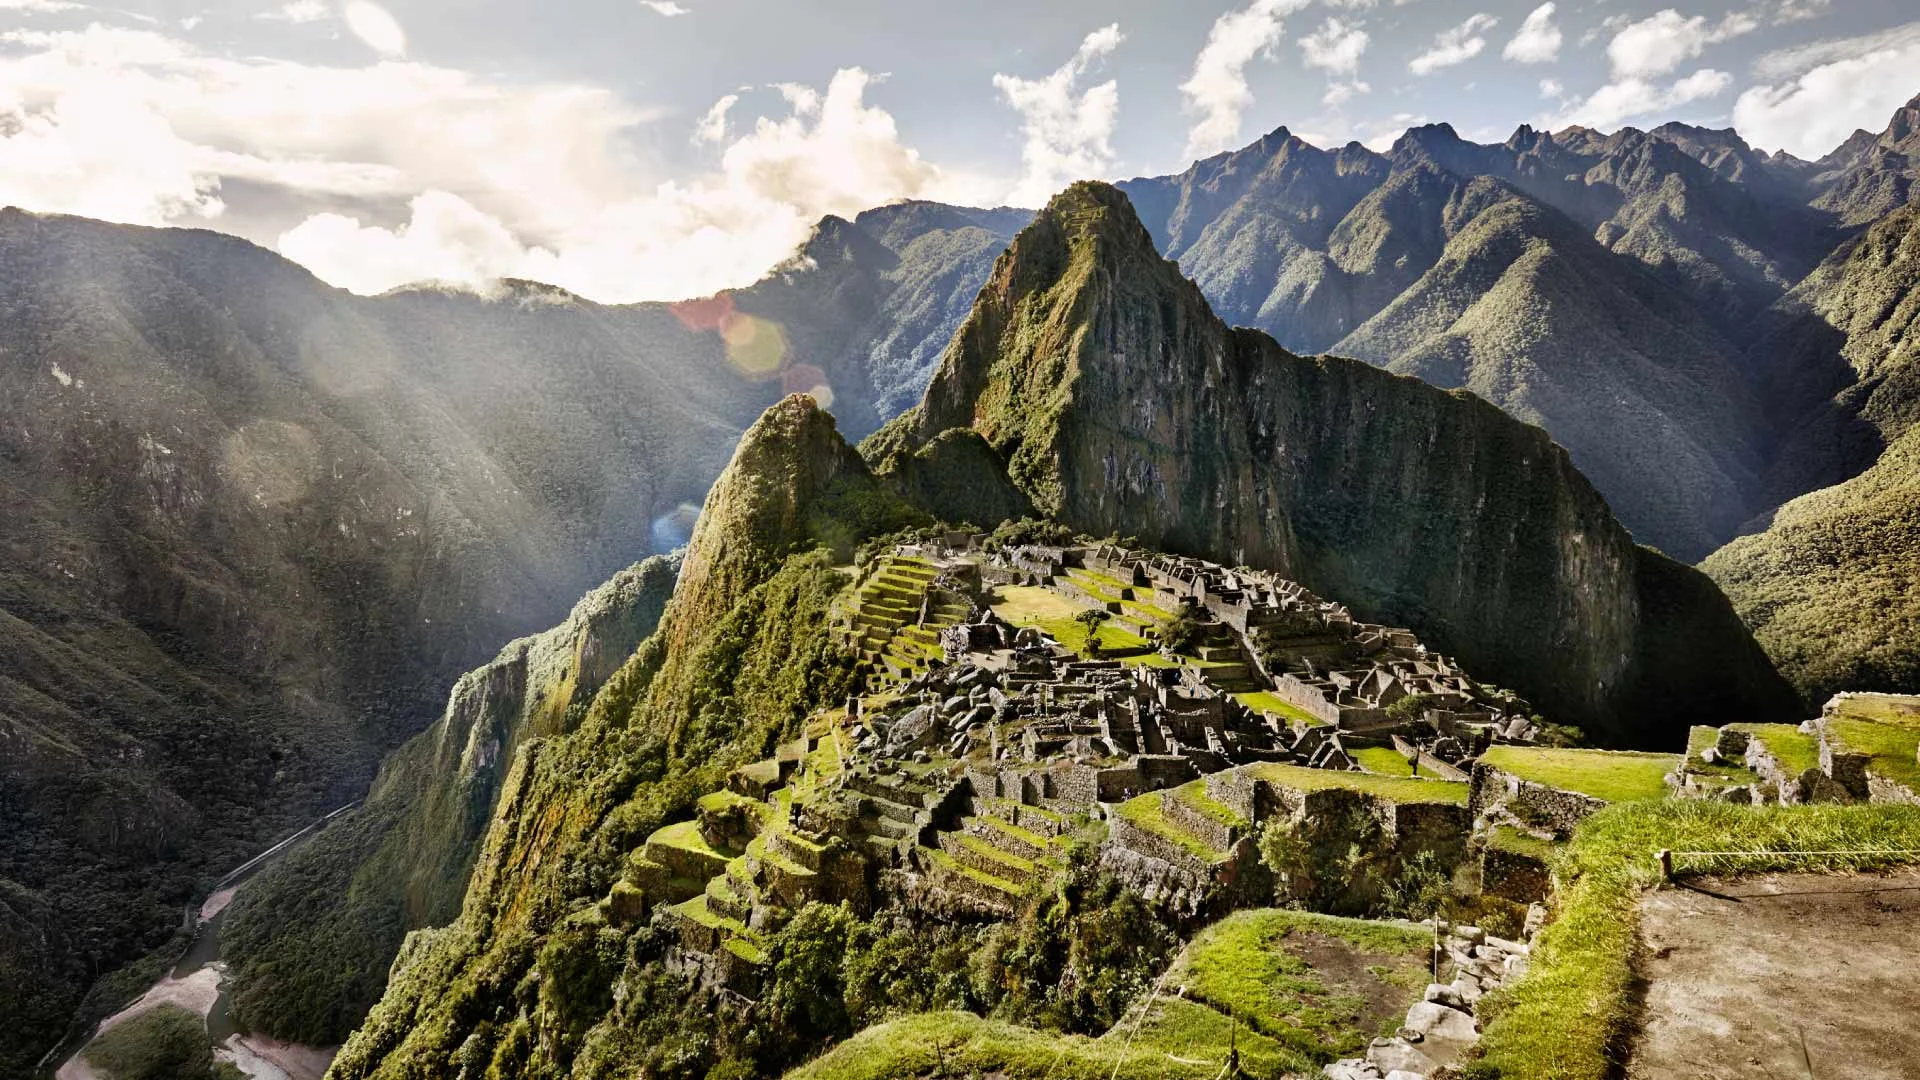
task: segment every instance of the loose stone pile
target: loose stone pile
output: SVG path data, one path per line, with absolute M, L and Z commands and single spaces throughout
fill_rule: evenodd
M 1422 1001 L 1409 1008 L 1405 1023 L 1394 1036 L 1374 1039 L 1364 1058 L 1345 1059 L 1324 1067 L 1326 1080 L 1423 1080 L 1462 1060 L 1481 1035 L 1475 1011 L 1484 994 L 1524 975 L 1529 961 L 1530 945 L 1488 935 L 1475 926 L 1437 927 L 1436 969 L 1451 968 L 1452 980 L 1447 983 L 1434 982 L 1427 987 Z M 1529 913 L 1528 926 L 1531 934 L 1545 922 L 1545 910 L 1536 905 Z

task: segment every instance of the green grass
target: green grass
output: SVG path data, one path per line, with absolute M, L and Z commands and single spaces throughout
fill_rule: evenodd
M 1000 589 L 1001 602 L 992 606 L 994 610 L 1014 626 L 1036 627 L 1076 654 L 1087 656 L 1089 640 L 1085 627 L 1075 620 L 1076 614 L 1089 609 L 1052 590 L 1040 587 L 1006 586 Z M 1151 652 L 1153 646 L 1144 638 L 1107 622 L 1100 625 L 1097 640 L 1103 653 L 1147 650 Z
M 1259 764 L 1245 767 L 1253 775 L 1299 791 L 1309 792 L 1339 788 L 1360 792 L 1398 802 L 1467 804 L 1469 785 L 1463 782 L 1379 776 L 1358 772 L 1317 769 L 1281 764 Z
M 1051 849 L 1052 843 L 1051 838 L 989 814 L 980 816 L 976 819 L 989 828 L 1043 850 Z
M 1032 860 L 1004 851 L 983 838 L 967 834 L 961 834 L 956 839 L 959 844 L 991 861 L 1003 869 L 1004 873 L 995 875 L 1010 881 L 1016 881 L 1035 872 L 1037 867 Z
M 1289 721 L 1298 720 L 1310 726 L 1327 726 L 1325 721 L 1282 699 L 1273 691 L 1256 691 L 1232 695 L 1237 701 L 1255 711 L 1273 714 Z
M 1810 769 L 1819 769 L 1819 747 L 1816 739 L 1800 731 L 1795 724 L 1737 724 L 1730 726 L 1758 741 L 1790 777 L 1797 777 Z
M 1665 797 L 1668 791 L 1663 777 L 1679 765 L 1676 755 L 1629 752 L 1514 746 L 1493 746 L 1479 760 L 1514 776 L 1561 790 L 1584 794 L 1610 803 Z
M 1828 721 L 1828 730 L 1850 751 L 1871 755 L 1869 770 L 1874 774 L 1904 786 L 1920 793 L 1920 760 L 1915 759 L 1920 750 L 1920 728 L 1898 726 L 1862 720 L 1836 719 Z
M 980 870 L 962 863 L 945 851 L 935 848 L 922 849 L 932 862 L 954 873 L 960 874 L 1015 898 L 1022 895 L 1023 887 L 1020 883 Z
M 1883 869 L 1916 861 L 1898 849 L 1920 849 L 1920 808 L 1903 806 L 1802 806 L 1753 808 L 1690 799 L 1615 805 L 1585 820 L 1558 859 L 1557 874 L 1567 885 L 1557 897 L 1558 918 L 1535 941 L 1528 975 L 1481 1003 L 1486 1033 L 1480 1046 L 1486 1067 L 1505 1080 L 1602 1080 L 1613 1075 L 1615 1051 L 1633 1019 L 1634 956 L 1638 948 L 1638 906 L 1641 893 L 1660 882 L 1654 856 L 1660 850 L 1765 852 L 1739 856 L 1676 856 L 1676 870 L 1692 873 L 1737 874 L 1775 871 L 1844 872 Z M 1833 850 L 1866 851 L 1870 854 L 1810 855 L 1801 853 Z
M 1222 1072 L 1233 1022 L 1213 1009 L 1172 998 L 1159 998 L 1135 1031 L 1130 1020 L 1099 1038 L 1054 1034 L 958 1012 L 917 1014 L 868 1028 L 813 1062 L 788 1074 L 789 1080 L 897 1080 L 902 1077 L 1002 1076 L 1006 1080 L 1216 1080 Z M 1235 1035 L 1244 1068 L 1253 1076 L 1276 1076 L 1305 1071 L 1311 1063 L 1241 1025 Z
M 1415 775 L 1412 764 L 1397 750 L 1391 747 L 1365 747 L 1350 751 L 1350 755 L 1356 763 L 1369 772 L 1387 776 L 1410 777 Z
M 729 860 L 738 854 L 714 846 L 700 833 L 698 821 L 684 821 L 663 827 L 649 836 L 646 843 L 696 852 L 722 862 Z
M 1489 835 L 1489 846 L 1496 849 L 1533 857 L 1545 862 L 1550 861 L 1557 851 L 1557 845 L 1551 842 L 1503 824 L 1495 827 Z
M 1214 821 L 1231 828 L 1246 828 L 1250 824 L 1237 811 L 1212 798 L 1207 791 L 1204 780 L 1195 780 L 1174 789 L 1173 796 Z
M 720 790 L 703 795 L 696 803 L 698 808 L 709 813 L 719 812 L 737 806 L 747 808 L 764 817 L 770 810 L 767 804 L 729 790 Z
M 1866 721 L 1911 729 L 1920 730 L 1920 696 L 1904 695 L 1860 694 L 1843 698 L 1835 708 L 1834 717 L 1841 719 Z
M 1222 861 L 1228 853 L 1214 848 L 1166 816 L 1161 801 L 1161 793 L 1156 792 L 1135 797 L 1120 804 L 1116 811 L 1121 817 L 1136 826 L 1176 844 L 1203 862 L 1212 863 Z
M 164 1004 L 115 1025 L 87 1046 L 82 1057 L 108 1080 L 183 1080 L 212 1077 L 215 1061 L 203 1019 L 196 1013 L 176 1004 Z
M 1191 998 L 1252 1025 L 1255 1029 L 1320 1062 L 1363 1052 L 1369 1038 L 1398 1028 L 1406 1007 L 1418 999 L 1428 979 L 1427 958 L 1433 935 L 1427 928 L 1406 924 L 1349 919 L 1288 910 L 1270 909 L 1238 911 L 1198 934 L 1188 949 L 1183 981 Z M 1370 1030 L 1364 1025 L 1365 999 L 1330 988 L 1306 960 L 1286 947 L 1287 940 L 1306 933 L 1333 938 L 1366 955 L 1367 967 L 1384 969 L 1381 979 L 1405 991 L 1405 1002 L 1383 1019 L 1385 1030 Z

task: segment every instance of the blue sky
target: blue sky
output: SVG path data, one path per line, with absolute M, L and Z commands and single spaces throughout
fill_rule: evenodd
M 1447 120 L 1469 139 L 1501 140 L 1517 125 L 1650 126 L 1670 119 L 1738 128 L 1759 146 L 1816 157 L 1860 125 L 1875 130 L 1920 86 L 1920 12 L 1889 0 L 1762 0 L 1671 5 L 1659 0 L 1479 0 L 1237 0 L 1231 3 L 770 3 L 763 0 L 591 0 L 478 4 L 451 0 L 302 0 L 214 5 L 174 0 L 95 5 L 72 0 L 0 0 L 0 202 L 121 221 L 223 228 L 279 250 L 338 285 L 369 293 L 422 277 L 477 284 L 501 275 L 544 278 L 602 300 L 673 298 L 749 282 L 794 248 L 816 218 L 903 197 L 1031 205 L 1074 178 L 1160 174 L 1283 125 L 1323 145 L 1358 139 L 1383 148 L 1410 123 Z

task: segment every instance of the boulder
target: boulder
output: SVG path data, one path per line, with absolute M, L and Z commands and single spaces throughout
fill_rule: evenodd
M 1438 1070 L 1441 1064 L 1417 1047 L 1403 1040 L 1397 1039 L 1376 1039 L 1369 1048 L 1367 1056 L 1370 1063 L 1382 1073 L 1410 1072 L 1424 1077 Z
M 1424 993 L 1424 1000 L 1451 1008 L 1465 1010 L 1468 1006 L 1462 995 L 1452 986 L 1447 984 L 1432 983 L 1428 985 Z
M 1470 1043 L 1478 1037 L 1477 1025 L 1473 1017 L 1467 1012 L 1430 1001 L 1422 1001 L 1411 1007 L 1408 1012 L 1405 1026 L 1427 1038 L 1459 1043 Z

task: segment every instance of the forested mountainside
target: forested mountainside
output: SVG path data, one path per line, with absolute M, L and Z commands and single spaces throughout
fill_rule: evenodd
M 1782 500 L 1762 479 L 1778 429 L 1767 418 L 1775 406 L 1749 352 L 1760 318 L 1860 225 L 1906 202 L 1919 106 L 1910 103 L 1879 136 L 1862 134 L 1817 164 L 1756 152 L 1734 133 L 1674 125 L 1605 134 L 1578 127 L 1548 134 L 1523 127 L 1503 145 L 1470 144 L 1443 124 L 1412 129 L 1383 155 L 1356 144 L 1322 151 L 1281 128 L 1245 149 L 1200 161 L 1183 174 L 1122 183 L 1164 254 L 1178 261 L 1228 322 L 1265 329 L 1288 349 L 1358 357 L 1445 387 L 1463 387 L 1546 429 L 1567 448 L 1639 539 L 1691 562 L 1738 534 L 1742 523 Z
M 564 734 L 578 725 L 594 695 L 654 630 L 673 590 L 680 559 L 656 555 L 620 573 L 585 597 L 561 626 L 508 644 L 494 660 L 457 680 L 441 718 L 388 757 L 361 808 L 259 873 L 236 898 L 221 931 L 222 954 L 236 983 L 229 1008 L 237 1024 L 313 1045 L 342 1043 L 377 998 L 406 931 L 449 923 L 458 915 L 476 852 L 518 747 L 529 739 Z
M 1057 198 L 1000 261 L 919 406 L 876 435 L 865 449 L 883 472 L 945 431 L 970 427 L 1004 458 L 1013 484 L 1042 512 L 1088 534 L 1136 536 L 1151 546 L 1274 570 L 1352 606 L 1367 619 L 1403 625 L 1599 739 L 1653 745 L 1678 741 L 1693 714 L 1727 712 L 1786 717 L 1794 698 L 1713 586 L 1701 574 L 1636 545 L 1566 454 L 1543 433 L 1464 393 L 1448 393 L 1349 359 L 1295 357 L 1259 331 L 1230 329 L 1210 311 L 1200 291 L 1159 254 L 1122 193 L 1110 186 L 1082 183 Z
M 1764 517 L 1756 533 L 1734 541 L 1702 564 L 1730 596 L 1785 673 L 1815 701 L 1844 688 L 1920 691 L 1920 428 L 1920 338 L 1915 325 L 1920 306 L 1920 212 L 1908 205 L 1883 217 L 1821 267 L 1777 306 L 1767 351 L 1791 427 L 1772 465 L 1775 488 L 1783 494 L 1817 488 Z
M 28 1067 L 62 1035 L 92 981 L 169 940 L 187 903 L 223 872 L 294 828 L 359 795 L 381 754 L 432 720 L 451 680 L 511 639 L 556 622 L 581 593 L 652 549 L 684 541 L 687 520 L 752 418 L 790 387 L 834 394 L 857 417 L 929 368 L 1021 214 L 908 204 L 823 223 L 803 252 L 757 286 L 682 305 L 601 306 L 541 285 L 506 282 L 490 296 L 425 287 L 364 299 L 327 287 L 287 260 L 228 236 L 0 211 L 0 552 L 0 852 L 0 887 L 14 916 L 0 925 L 0 1012 L 20 1020 L 0 1036 L 0 1073 Z M 102 1005 L 126 988 L 102 987 Z

